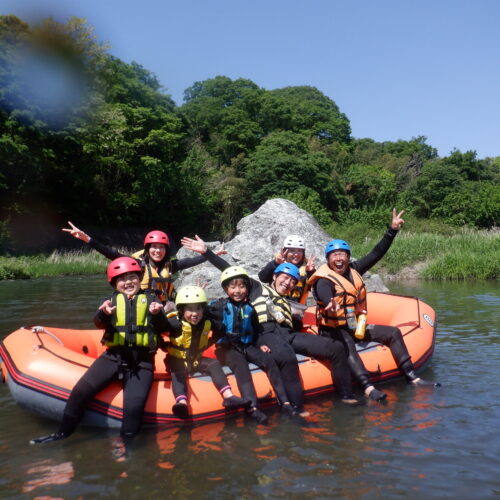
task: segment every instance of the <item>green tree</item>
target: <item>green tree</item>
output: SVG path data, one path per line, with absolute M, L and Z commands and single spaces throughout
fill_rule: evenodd
M 367 208 L 392 207 L 395 203 L 397 197 L 397 193 L 394 174 L 388 170 L 382 167 L 373 165 L 363 165 L 355 164 L 350 166 L 343 179 L 345 187 L 345 191 L 349 199 L 351 207 L 362 208 Z
M 448 223 L 458 225 L 469 225 L 481 228 L 489 228 L 500 225 L 500 190 L 498 185 L 491 182 L 483 181 L 478 182 L 466 181 L 460 190 L 451 192 L 444 198 L 441 205 L 436 208 L 432 213 L 433 217 L 444 217 Z
M 290 111 L 287 115 L 289 118 L 288 123 L 284 123 L 283 129 L 301 133 L 315 137 L 326 143 L 336 142 L 347 143 L 350 141 L 350 126 L 349 121 L 345 115 L 339 111 L 338 107 L 333 100 L 326 96 L 315 87 L 305 86 L 295 86 L 269 91 L 273 96 L 278 97 L 287 103 Z
M 270 133 L 249 156 L 245 164 L 245 175 L 247 182 L 248 195 L 253 209 L 270 198 L 294 192 L 305 186 L 317 191 L 322 204 L 329 210 L 337 209 L 339 186 L 334 185 L 331 167 L 324 153 L 311 151 L 307 137 L 300 134 L 288 131 Z
M 422 217 L 428 217 L 432 216 L 433 211 L 440 206 L 447 195 L 461 188 L 463 181 L 459 169 L 455 165 L 445 163 L 440 159 L 426 163 L 423 167 L 421 174 L 413 181 L 401 195 L 401 205 L 412 209 L 417 216 Z

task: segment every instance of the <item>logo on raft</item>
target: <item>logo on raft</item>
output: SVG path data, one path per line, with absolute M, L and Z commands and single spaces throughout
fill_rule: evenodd
M 423 317 L 426 322 L 431 326 L 433 327 L 434 326 L 434 322 L 432 318 L 427 314 L 423 314 Z

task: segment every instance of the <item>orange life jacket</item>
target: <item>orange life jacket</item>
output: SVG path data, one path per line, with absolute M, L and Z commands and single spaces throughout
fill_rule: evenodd
M 335 291 L 334 296 L 335 302 L 340 306 L 338 310 L 331 309 L 325 312 L 326 304 L 322 303 L 317 296 L 313 287 L 313 292 L 317 305 L 317 324 L 334 328 L 346 325 L 346 315 L 348 307 L 352 307 L 357 315 L 363 310 L 367 310 L 366 299 L 366 288 L 363 280 L 360 274 L 354 268 L 348 268 L 353 282 L 331 269 L 327 264 L 322 264 L 309 279 L 308 283 L 311 287 L 321 278 L 327 279 L 333 283 Z

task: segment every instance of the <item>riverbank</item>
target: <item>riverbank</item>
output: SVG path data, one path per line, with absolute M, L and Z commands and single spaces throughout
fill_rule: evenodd
M 388 279 L 462 280 L 473 279 L 496 280 L 500 279 L 500 231 L 480 231 L 468 229 L 461 229 L 452 234 L 423 233 L 401 232 L 394 241 L 389 251 L 373 270 Z M 366 255 L 379 240 L 379 237 L 366 237 L 361 241 L 352 243 L 353 255 Z
M 400 232 L 384 259 L 372 270 L 386 279 L 464 280 L 469 279 L 500 280 L 500 231 L 477 231 L 469 229 L 462 229 L 450 234 Z M 96 251 L 55 251 L 50 254 L 42 254 L 26 256 L 0 256 L 0 280 L 13 279 L 24 279 L 53 276 L 91 275 L 104 273 L 108 260 Z M 350 238 L 338 231 L 338 237 L 348 239 L 351 244 L 353 256 L 362 256 L 367 254 L 380 239 L 380 234 L 373 233 L 367 236 L 365 232 L 360 231 L 355 235 L 349 233 Z M 121 249 L 122 253 L 127 253 L 127 249 Z

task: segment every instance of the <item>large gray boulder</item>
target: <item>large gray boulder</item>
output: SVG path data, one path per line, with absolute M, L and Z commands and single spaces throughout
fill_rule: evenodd
M 283 199 L 273 199 L 267 201 L 254 213 L 241 219 L 237 225 L 237 235 L 231 240 L 223 244 L 228 253 L 221 256 L 232 265 L 238 265 L 244 267 L 252 277 L 257 278 L 258 273 L 274 256 L 282 247 L 285 237 L 290 234 L 296 234 L 302 236 L 306 243 L 306 256 L 316 256 L 316 267 L 325 262 L 324 249 L 327 242 L 332 239 L 319 225 L 313 216 L 290 201 Z M 175 286 L 190 285 L 201 283 L 207 283 L 206 292 L 211 299 L 224 295 L 219 283 L 220 271 L 210 264 L 206 263 L 180 272 L 176 279 Z M 375 274 L 365 273 L 364 278 L 369 291 L 388 291 L 379 276 Z M 183 248 L 177 253 L 177 258 L 190 257 L 197 255 Z M 218 249 L 222 242 L 206 242 L 212 250 Z

